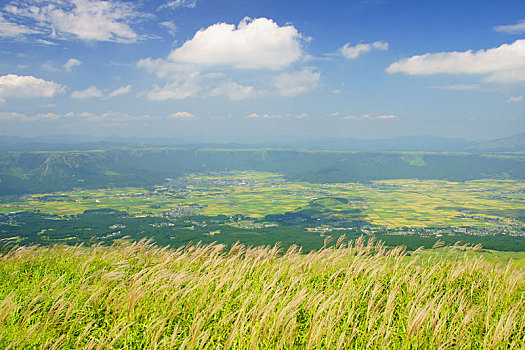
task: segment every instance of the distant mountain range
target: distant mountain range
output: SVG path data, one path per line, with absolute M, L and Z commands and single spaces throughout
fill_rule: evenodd
M 418 151 L 441 152 L 471 152 L 475 153 L 500 152 L 525 152 L 525 132 L 508 137 L 489 140 L 475 141 L 458 138 L 448 138 L 432 136 L 405 136 L 392 138 L 366 139 L 348 138 L 344 139 L 336 138 L 295 139 L 290 141 L 281 141 L 227 142 L 219 142 L 209 143 L 177 138 L 153 138 L 131 137 L 95 137 L 83 135 L 60 135 L 30 138 L 11 136 L 0 136 L 0 151 L 47 151 L 105 149 L 116 147 L 145 147 L 149 146 L 156 147 L 215 148 L 227 148 L 231 149 L 248 148 L 265 148 L 329 150 L 364 151 Z

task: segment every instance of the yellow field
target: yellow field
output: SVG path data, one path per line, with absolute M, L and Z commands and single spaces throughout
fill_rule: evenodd
M 78 214 L 90 209 L 110 208 L 125 211 L 133 215 L 155 215 L 172 210 L 211 216 L 240 214 L 260 219 L 269 214 L 279 214 L 303 208 L 316 199 L 327 197 L 340 197 L 348 200 L 347 209 L 361 209 L 367 219 L 373 226 L 400 227 L 448 227 L 452 226 L 475 227 L 522 226 L 525 215 L 525 182 L 510 180 L 478 180 L 461 183 L 435 180 L 389 180 L 377 181 L 370 184 L 349 183 L 333 184 L 316 184 L 285 181 L 279 174 L 246 171 L 238 172 L 203 174 L 195 174 L 183 179 L 183 183 L 168 183 L 154 189 L 132 188 L 103 189 L 28 195 L 14 201 L 0 203 L 0 213 L 38 210 L 44 213 L 67 215 Z

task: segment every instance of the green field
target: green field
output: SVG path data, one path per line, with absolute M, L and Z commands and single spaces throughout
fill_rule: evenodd
M 20 247 L 0 256 L 0 347 L 7 349 L 348 349 L 523 349 L 525 342 L 525 271 L 513 264 L 502 266 L 486 262 L 464 251 L 447 254 L 446 248 L 409 255 L 401 248 L 388 249 L 362 240 L 346 242 L 342 239 L 334 247 L 303 254 L 294 246 L 284 253 L 277 247 L 247 247 L 237 244 L 227 249 L 224 245 L 186 246 L 179 249 L 158 248 L 143 241 L 106 247 Z
M 463 182 L 452 182 L 433 180 L 383 180 L 365 184 L 356 183 L 320 184 L 286 181 L 281 175 L 261 172 L 246 171 L 240 172 L 195 174 L 152 188 L 125 188 L 84 190 L 26 195 L 17 198 L 5 197 L 0 204 L 0 213 L 37 210 L 42 213 L 55 214 L 61 216 L 79 214 L 87 210 L 110 208 L 137 216 L 146 215 L 159 215 L 168 211 L 175 211 L 210 216 L 222 215 L 231 216 L 238 214 L 257 219 L 263 218 L 267 215 L 308 210 L 326 211 L 333 218 L 368 221 L 373 227 L 446 228 L 453 226 L 482 229 L 514 228 L 519 229 L 525 225 L 525 182 L 514 180 L 478 180 Z

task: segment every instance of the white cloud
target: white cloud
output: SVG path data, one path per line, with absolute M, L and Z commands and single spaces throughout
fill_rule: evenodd
M 24 114 L 15 112 L 0 112 L 0 120 L 8 120 L 13 119 L 24 120 L 28 117 Z
M 391 114 L 385 115 L 380 115 L 364 114 L 360 116 L 352 115 L 347 115 L 343 117 L 343 119 L 348 120 L 390 120 L 399 118 L 395 115 Z
M 37 31 L 30 29 L 23 25 L 10 22 L 5 19 L 0 12 L 0 37 L 9 38 L 21 37 L 25 35 L 38 33 Z
M 24 122 L 37 121 L 48 120 L 46 121 L 53 120 L 57 120 L 71 116 L 68 114 L 59 114 L 48 112 L 50 113 L 38 113 L 34 115 L 29 116 L 25 114 L 13 112 L 0 112 L 0 120 L 5 119 L 16 120 Z
M 177 31 L 177 27 L 174 22 L 170 21 L 166 21 L 164 22 L 160 22 L 159 25 L 160 25 L 166 29 L 170 35 L 175 35 Z
M 388 50 L 389 46 L 388 42 L 376 41 L 375 42 L 366 44 L 361 43 L 354 46 L 350 46 L 350 43 L 346 43 L 340 50 L 341 54 L 345 57 L 349 59 L 354 59 L 358 58 L 362 54 L 370 51 L 373 49 L 384 50 L 382 51 Z
M 195 96 L 201 89 L 200 85 L 196 82 L 192 82 L 191 80 L 182 80 L 169 83 L 167 83 L 162 87 L 155 84 L 151 90 L 140 93 L 139 95 L 144 95 L 148 100 L 157 101 L 161 101 L 173 99 L 174 100 L 180 100 Z
M 64 68 L 67 72 L 71 72 L 72 68 L 82 65 L 82 62 L 79 60 L 74 58 L 70 58 L 63 66 Z
M 523 101 L 523 96 L 511 96 L 507 101 L 507 103 L 517 103 Z
M 302 113 L 298 114 L 294 117 L 297 119 L 305 119 L 310 118 L 310 115 L 307 113 Z
M 460 90 L 475 90 L 479 89 L 479 85 L 477 84 L 454 84 L 452 85 L 443 85 L 431 86 L 431 88 L 433 88 L 443 90 L 451 90 L 455 91 Z
M 57 94 L 65 92 L 65 86 L 59 84 L 51 81 L 48 81 L 31 76 L 20 76 L 12 74 L 7 74 L 9 75 L 0 76 L 0 98 L 26 98 L 45 97 L 49 98 Z
M 251 118 L 268 119 L 282 119 L 282 116 L 280 115 L 266 114 L 262 114 L 252 113 L 248 115 L 247 114 L 246 118 Z
M 462 52 L 449 52 L 429 53 L 422 55 L 418 55 L 395 62 L 385 69 L 390 74 L 399 72 L 411 75 L 454 74 L 491 74 L 481 80 L 485 82 L 509 83 L 525 81 L 525 40 L 518 40 L 511 44 L 504 44 L 498 47 L 474 52 L 470 50 Z
M 111 93 L 107 96 L 111 98 L 117 96 L 127 94 L 130 92 L 131 92 L 131 85 L 126 85 L 128 86 L 121 87 L 111 92 Z
M 75 91 L 71 93 L 71 97 L 78 99 L 93 98 L 98 98 L 103 96 L 102 92 L 95 87 L 93 86 L 92 86 L 84 90 L 79 91 Z
M 42 39 L 35 39 L 36 43 L 47 46 L 54 46 L 59 45 L 56 43 L 48 40 Z
M 58 68 L 50 61 L 45 61 L 41 66 L 42 69 L 50 72 L 54 72 L 58 71 Z
M 221 84 L 217 87 L 213 89 L 209 92 L 209 96 L 221 96 L 221 95 L 225 96 L 230 100 L 241 100 L 253 97 L 263 92 L 258 91 L 252 86 L 246 86 L 239 84 L 235 82 L 226 82 Z
M 145 15 L 135 11 L 131 3 L 118 1 L 82 0 L 72 0 L 68 1 L 56 0 L 48 1 L 30 1 L 24 4 L 18 3 L 13 3 L 5 7 L 6 12 L 18 18 L 23 17 L 35 21 L 38 29 L 51 29 L 51 37 L 65 38 L 74 37 L 84 40 L 129 43 L 135 42 L 140 39 L 139 35 L 130 27 L 129 23 Z
M 373 117 L 373 119 L 397 119 L 397 117 L 398 116 L 390 114 L 392 115 L 381 115 Z
M 169 0 L 171 1 L 167 1 L 158 8 L 161 9 L 165 9 L 163 8 L 173 9 L 181 7 L 185 7 L 192 8 L 196 6 L 197 2 L 197 0 Z
M 521 83 L 525 82 L 525 67 L 524 69 L 508 70 L 493 73 L 487 76 L 482 78 L 482 82 L 491 83 L 507 84 L 510 83 Z
M 499 32 L 503 32 L 515 34 L 525 33 L 525 19 L 522 19 L 515 24 L 509 25 L 501 25 L 494 27 L 495 30 Z
M 301 35 L 292 25 L 280 26 L 270 19 L 263 18 L 250 19 L 246 18 L 241 21 L 237 27 L 233 24 L 219 23 L 198 31 L 192 39 L 187 41 L 180 47 L 172 51 L 168 56 L 168 60 L 175 63 L 190 64 L 205 66 L 213 66 L 228 67 L 238 69 L 268 69 L 275 70 L 285 68 L 302 57 Z
M 273 84 L 280 95 L 284 96 L 293 97 L 319 87 L 320 76 L 319 72 L 314 71 L 312 67 L 305 67 L 301 71 L 291 72 L 285 72 L 280 74 L 273 79 Z
M 196 116 L 191 113 L 183 111 L 184 112 L 178 112 L 171 114 L 166 118 L 170 119 L 189 119 L 196 118 L 194 117 Z

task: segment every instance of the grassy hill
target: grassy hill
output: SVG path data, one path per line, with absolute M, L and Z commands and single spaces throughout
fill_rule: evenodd
M 236 245 L 227 250 L 222 245 L 189 246 L 175 250 L 152 246 L 147 242 L 108 247 L 20 247 L 0 256 L 0 347 L 8 349 L 36 348 L 133 349 L 278 349 L 343 349 L 382 348 L 413 349 L 517 349 L 525 345 L 525 271 L 514 265 L 498 266 L 466 253 L 452 259 L 433 254 L 408 256 L 402 248 L 390 249 L 359 240 L 348 244 L 339 241 L 336 248 L 325 248 L 305 255 L 293 248 L 282 254 L 277 247 L 248 247 Z

